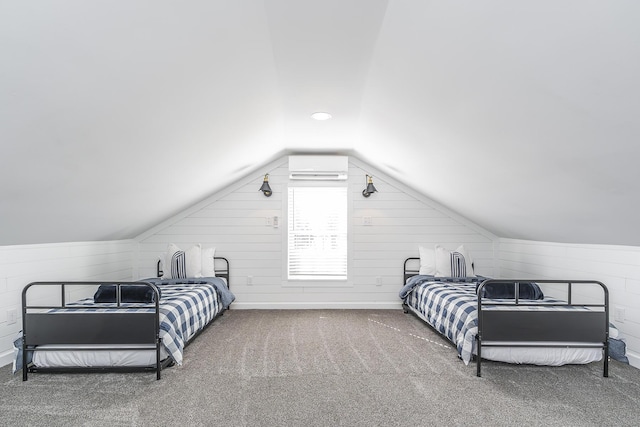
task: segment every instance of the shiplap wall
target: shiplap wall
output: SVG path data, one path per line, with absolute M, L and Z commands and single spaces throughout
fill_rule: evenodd
M 500 239 L 498 249 L 498 265 L 501 276 L 507 278 L 549 278 L 599 280 L 605 284 L 609 291 L 611 321 L 615 323 L 627 343 L 628 356 L 632 364 L 640 369 L 640 248 L 634 247 L 537 242 L 505 239 Z M 626 318 L 622 321 L 615 320 L 614 316 L 618 308 L 624 308 Z
M 484 275 L 494 275 L 494 236 L 379 172 L 356 158 L 349 157 L 349 189 L 350 233 L 349 286 L 292 286 L 286 283 L 286 193 L 289 182 L 288 157 L 283 157 L 259 171 L 138 237 L 140 254 L 138 276 L 142 278 L 155 275 L 156 260 L 172 242 L 185 249 L 196 243 L 216 247 L 216 254 L 228 258 L 231 264 L 231 287 L 237 298 L 234 308 L 400 308 L 398 292 L 402 284 L 403 260 L 410 256 L 418 256 L 418 246 L 440 244 L 453 250 L 463 242 L 474 258 L 477 270 Z M 377 192 L 367 199 L 362 196 L 366 173 L 373 174 Z M 259 190 L 264 173 L 269 173 L 273 195 L 267 199 Z M 280 227 L 268 226 L 266 218 L 279 217 Z M 371 225 L 364 225 L 364 217 L 371 217 Z
M 0 367 L 11 363 L 13 354 L 12 343 L 17 333 L 22 329 L 21 306 L 21 294 L 24 287 L 32 281 L 81 280 L 91 281 L 98 280 L 131 280 L 133 276 L 133 266 L 136 253 L 134 249 L 136 244 L 134 240 L 117 241 L 4 246 L 0 248 Z M 17 310 L 17 323 L 8 324 L 7 310 Z

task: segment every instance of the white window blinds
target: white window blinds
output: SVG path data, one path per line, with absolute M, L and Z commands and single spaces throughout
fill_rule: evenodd
M 306 280 L 347 280 L 347 187 L 289 187 L 288 196 L 288 279 L 293 280 L 299 279 Z

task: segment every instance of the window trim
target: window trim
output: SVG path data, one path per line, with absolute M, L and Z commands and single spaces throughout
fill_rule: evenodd
M 353 238 L 352 219 L 353 215 L 352 194 L 348 181 L 330 182 L 332 181 L 297 181 L 295 182 L 289 182 L 283 194 L 282 201 L 282 210 L 284 219 L 281 223 L 281 233 L 283 245 L 282 268 L 282 287 L 309 288 L 353 288 L 353 276 L 352 272 L 353 268 Z M 289 187 L 346 187 L 347 191 L 347 279 L 334 279 L 330 280 L 322 279 L 288 279 L 288 236 L 289 216 L 288 212 L 289 192 Z

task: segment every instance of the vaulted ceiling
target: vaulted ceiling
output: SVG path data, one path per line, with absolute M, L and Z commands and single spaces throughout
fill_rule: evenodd
M 130 238 L 288 152 L 349 152 L 502 237 L 562 242 L 640 245 L 640 232 L 635 215 L 640 209 L 640 24 L 640 2 L 619 0 L 468 1 L 378 0 L 200 0 L 54 1 L 0 1 L 0 245 Z M 308 118 L 313 111 L 330 111 L 334 118 L 322 123 Z

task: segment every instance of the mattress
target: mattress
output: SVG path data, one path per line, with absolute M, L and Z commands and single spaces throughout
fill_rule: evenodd
M 461 359 L 467 364 L 477 352 L 475 339 L 478 332 L 476 283 L 445 283 L 422 276 L 414 276 L 402 292 L 407 307 L 455 345 Z M 566 342 L 553 342 L 554 347 L 528 346 L 491 347 L 489 342 L 483 341 L 482 352 L 483 359 L 519 364 L 529 364 L 557 366 L 567 364 L 583 364 L 602 360 L 602 348 L 593 346 L 593 343 Z M 559 303 L 559 300 L 543 299 L 540 305 L 516 307 L 510 305 L 508 309 L 529 310 L 544 310 L 553 311 L 567 309 L 575 310 L 580 308 L 565 308 L 549 305 Z M 572 346 L 583 345 L 590 348 L 577 348 Z M 497 306 L 493 309 L 506 309 L 506 307 Z M 534 344 L 550 344 L 538 342 Z
M 155 281 L 161 292 L 159 317 L 160 321 L 159 333 L 162 341 L 161 350 L 161 361 L 169 357 L 178 365 L 182 364 L 183 350 L 187 342 L 211 322 L 235 297 L 229 291 L 223 278 L 202 278 L 197 280 L 173 279 L 169 281 Z M 32 352 L 31 360 L 34 366 L 40 368 L 89 367 L 139 367 L 156 366 L 156 352 L 155 347 L 145 350 L 134 350 L 132 345 L 107 346 L 116 350 L 103 350 L 106 346 L 92 345 L 82 345 L 82 350 L 73 350 L 74 345 L 55 345 L 56 349 L 65 347 L 70 349 L 61 351 L 46 351 L 47 345 L 42 345 Z M 96 304 L 92 298 L 70 303 L 76 313 L 103 312 L 114 311 L 113 304 Z M 148 305 L 131 303 L 121 305 L 129 310 L 139 312 L 155 312 Z M 51 316 L 58 312 L 64 312 L 64 309 L 51 310 Z M 86 348 L 96 348 L 90 351 Z
M 563 342 L 565 343 L 552 342 L 554 346 L 563 345 L 568 347 L 524 347 L 515 345 L 512 347 L 494 347 L 483 345 L 482 350 L 482 358 L 488 360 L 517 364 L 529 364 L 545 366 L 559 366 L 567 364 L 585 364 L 602 360 L 602 348 L 577 348 L 568 346 L 580 345 L 580 343 L 574 342 Z M 407 306 L 410 310 L 427 323 L 430 324 L 421 311 L 414 306 Z M 477 351 L 474 340 L 470 355 L 476 355 Z M 471 357 L 462 358 L 466 365 L 470 362 Z M 543 342 L 539 344 L 552 344 Z
M 126 345 L 118 346 L 119 350 L 103 350 L 104 346 L 97 345 L 88 347 L 96 350 L 85 350 L 81 351 L 73 350 L 74 346 L 70 345 L 65 346 L 57 345 L 56 348 L 68 348 L 70 351 L 46 351 L 48 345 L 38 346 L 38 350 L 34 352 L 32 361 L 34 365 L 40 368 L 52 368 L 75 367 L 89 368 L 94 367 L 144 367 L 155 366 L 156 362 L 156 353 L 155 349 L 147 350 L 131 349 L 132 345 Z M 169 356 L 165 348 L 161 347 L 160 356 L 161 360 L 165 359 Z

